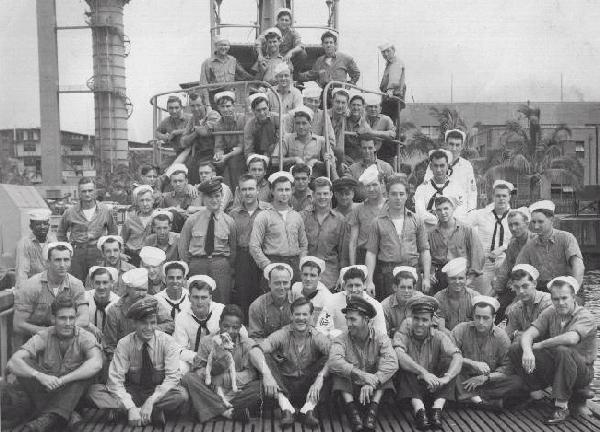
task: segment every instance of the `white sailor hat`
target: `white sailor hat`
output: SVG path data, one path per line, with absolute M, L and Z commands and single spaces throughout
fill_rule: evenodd
M 368 270 L 367 266 L 363 265 L 353 265 L 341 268 L 340 273 L 339 279 L 342 280 L 344 276 L 347 271 L 353 268 L 355 268 L 359 270 L 363 273 L 365 277 L 368 275 Z
M 441 148 L 439 149 L 434 149 L 429 151 L 428 156 L 429 158 L 435 152 L 441 151 L 445 153 L 447 156 L 449 165 L 453 160 L 453 155 L 451 151 L 445 149 L 441 149 Z
M 179 163 L 175 163 L 168 167 L 166 171 L 165 170 L 165 175 L 170 178 L 174 173 L 179 172 L 184 172 L 187 177 L 188 172 L 188 168 L 183 164 Z
M 448 277 L 456 276 L 463 272 L 465 272 L 467 268 L 467 259 L 463 257 L 459 257 L 451 260 L 444 266 L 442 268 L 442 272 L 446 273 Z
M 258 99 L 264 99 L 267 103 L 268 101 L 268 97 L 265 93 L 261 92 L 257 92 L 248 96 L 248 102 L 251 106 L 253 102 Z
M 390 41 L 385 41 L 378 45 L 378 49 L 381 51 L 387 50 L 388 49 L 394 47 L 394 43 L 393 45 Z
M 539 271 L 534 267 L 528 264 L 518 264 L 513 267 L 511 272 L 514 272 L 518 270 L 522 270 L 526 272 L 535 280 L 537 280 L 539 276 Z
M 398 266 L 393 269 L 393 275 L 395 278 L 397 274 L 401 272 L 406 272 L 412 275 L 415 281 L 419 280 L 418 279 L 418 275 L 417 271 L 414 267 L 406 266 Z
M 278 172 L 271 174 L 268 178 L 269 183 L 272 184 L 280 177 L 284 177 L 293 183 L 294 182 L 294 178 L 291 173 L 284 171 L 278 171 Z
M 267 29 L 264 34 L 265 37 L 269 35 L 270 34 L 274 34 L 278 36 L 280 38 L 282 38 L 282 34 L 280 30 L 276 27 L 272 27 L 268 29 Z
M 162 249 L 151 246 L 144 246 L 140 251 L 139 255 L 142 262 L 151 267 L 156 267 L 162 264 L 166 259 L 166 254 Z
M 214 44 L 217 45 L 221 43 L 225 42 L 228 44 L 230 44 L 230 39 L 222 35 L 215 35 L 213 38 Z
M 575 294 L 577 294 L 580 288 L 580 286 L 576 279 L 572 276 L 558 276 L 548 282 L 547 287 L 550 290 L 552 286 L 555 282 L 563 282 L 569 284 L 574 290 Z
M 333 29 L 328 29 L 323 32 L 321 36 L 321 40 L 322 40 L 327 37 L 333 37 L 337 42 L 337 40 L 339 37 L 339 32 Z
M 282 13 L 286 13 L 290 15 L 291 18 L 292 14 L 292 10 L 288 8 L 283 7 L 276 10 L 275 17 L 277 20 Z
M 272 270 L 277 267 L 281 267 L 285 268 L 288 272 L 291 280 L 291 278 L 293 278 L 294 273 L 292 267 L 285 263 L 272 263 L 268 265 L 263 269 L 263 275 L 265 279 L 270 280 L 270 275 Z
M 183 261 L 169 261 L 165 263 L 164 263 L 162 269 L 163 267 L 163 272 L 166 276 L 166 273 L 168 268 L 173 266 L 175 267 L 179 266 L 183 268 L 184 272 L 184 278 L 185 276 L 186 278 L 189 273 L 189 267 L 187 263 Z
M 381 101 L 381 96 L 377 94 L 373 93 L 366 93 L 364 96 L 365 104 L 368 106 L 380 105 Z
M 268 156 L 264 155 L 256 154 L 250 154 L 247 159 L 246 162 L 247 166 L 248 165 L 253 161 L 256 159 L 258 159 L 262 161 L 267 165 L 268 165 L 270 160 Z
M 98 250 L 102 251 L 103 245 L 109 240 L 118 242 L 121 248 L 124 244 L 124 242 L 121 236 L 115 235 L 104 235 L 106 236 L 101 236 L 97 241 L 96 245 Z
M 138 287 L 147 286 L 148 282 L 148 273 L 147 269 L 143 268 L 134 268 L 122 274 L 121 278 L 124 284 L 134 287 Z
M 160 215 L 164 215 L 164 216 L 168 217 L 171 222 L 173 221 L 173 213 L 170 211 L 162 209 L 155 209 L 152 214 L 152 218 L 154 218 Z
M 225 97 L 229 98 L 233 101 L 235 102 L 236 98 L 235 92 L 231 91 L 225 91 L 217 93 L 214 96 L 214 102 L 218 104 L 218 103 L 220 99 Z
M 379 180 L 379 172 L 376 164 L 372 164 L 374 165 L 369 166 L 361 175 L 358 180 L 359 182 L 365 185 L 368 185 Z
M 515 188 L 513 184 L 507 181 L 503 180 L 496 180 L 493 184 L 493 189 L 494 189 L 498 187 L 503 187 L 508 188 L 508 189 L 511 193 Z
M 331 93 L 332 93 L 332 97 L 336 95 L 337 93 L 341 93 L 345 94 L 348 98 L 349 100 L 350 96 L 350 91 L 347 89 L 342 87 L 338 87 L 334 89 L 333 89 Z
M 286 62 L 282 62 L 278 64 L 277 64 L 274 69 L 274 76 L 276 76 L 283 73 L 289 73 L 291 72 L 289 67 L 287 63 Z
M 50 250 L 59 246 L 63 246 L 67 248 L 70 252 L 72 257 L 73 253 L 73 249 L 70 243 L 66 242 L 58 241 L 56 242 L 52 242 L 48 243 L 43 247 L 42 251 L 42 255 L 45 259 L 49 259 L 48 254 Z
M 451 129 L 446 131 L 444 137 L 444 141 L 447 141 L 449 134 L 453 133 L 457 133 L 461 135 L 462 137 L 462 139 L 463 143 L 466 139 L 466 133 L 459 129 Z
M 140 185 L 133 189 L 132 194 L 134 200 L 136 200 L 139 195 L 144 192 L 149 192 L 153 193 L 154 192 L 153 188 L 149 185 Z
M 315 264 L 319 267 L 321 275 L 325 270 L 326 266 L 326 265 L 325 261 L 317 257 L 313 256 L 304 256 L 304 257 L 300 259 L 299 266 L 300 270 L 308 261 Z
M 311 98 L 316 99 L 320 98 L 322 91 L 322 89 L 315 82 L 311 81 L 312 82 L 305 83 L 305 86 L 302 92 L 303 99 L 304 98 Z M 309 83 L 314 83 L 314 85 L 309 85 Z
M 472 302 L 472 306 L 474 306 L 478 304 L 483 304 L 490 305 L 494 309 L 494 313 L 495 313 L 499 310 L 500 306 L 500 304 L 498 300 L 493 297 L 488 296 L 484 295 L 478 295 L 473 297 Z
M 543 201 L 538 201 L 534 203 L 529 206 L 530 213 L 532 213 L 537 210 L 546 210 L 554 213 L 555 209 L 555 205 L 552 201 L 548 200 L 541 200 Z
M 49 220 L 52 213 L 50 209 L 44 208 L 40 208 L 38 209 L 34 209 L 29 211 L 28 214 L 30 221 L 47 221 Z
M 303 113 L 308 116 L 310 121 L 312 121 L 314 116 L 314 115 L 313 111 L 309 108 L 303 105 L 300 105 L 293 110 L 293 114 L 294 118 L 298 113 Z
M 188 279 L 187 286 L 188 290 L 193 282 L 202 282 L 206 284 L 210 287 L 212 293 L 213 292 L 214 292 L 217 288 L 215 280 L 209 276 L 205 275 L 197 275 L 193 276 Z
M 98 269 L 106 269 L 111 276 L 112 281 L 114 281 L 114 282 L 118 281 L 118 271 L 117 269 L 113 267 L 94 266 L 89 269 L 88 274 L 91 280 L 91 278 L 93 273 Z

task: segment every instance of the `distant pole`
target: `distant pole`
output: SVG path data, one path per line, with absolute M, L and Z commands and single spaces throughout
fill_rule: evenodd
M 564 99 L 563 96 L 563 75 L 561 72 L 560 79 L 560 100 L 562 103 Z
M 453 75 L 451 72 L 450 83 L 450 103 L 453 103 Z

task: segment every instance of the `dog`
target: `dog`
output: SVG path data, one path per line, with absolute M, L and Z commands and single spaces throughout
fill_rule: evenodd
M 212 382 L 211 372 L 215 356 L 222 357 L 223 353 L 226 357 L 228 366 L 226 371 L 230 374 L 232 389 L 233 392 L 238 392 L 237 382 L 236 381 L 237 377 L 234 359 L 232 352 L 234 348 L 234 344 L 229 334 L 227 333 L 223 333 L 214 336 L 212 339 L 213 342 L 211 350 L 208 357 L 205 372 L 205 385 L 210 386 Z M 231 407 L 231 404 L 226 399 L 222 386 L 217 385 L 215 390 L 224 402 L 226 406 Z

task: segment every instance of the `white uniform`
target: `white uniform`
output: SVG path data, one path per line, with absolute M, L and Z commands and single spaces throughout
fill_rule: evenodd
M 157 300 L 171 315 L 173 319 L 182 311 L 186 308 L 190 308 L 189 298 L 189 294 L 187 289 L 183 288 L 181 296 L 179 299 L 175 300 L 169 298 L 166 292 L 166 289 L 161 291 L 154 295 Z
M 493 213 L 494 207 L 493 203 L 484 208 L 470 212 L 467 216 L 467 224 L 475 229 L 483 246 L 486 257 L 483 269 L 483 290 L 482 294 L 488 295 L 492 292 L 491 284 L 495 276 L 496 269 L 500 267 L 505 258 L 505 252 L 512 235 L 508 227 L 507 214 L 510 208 L 506 212 L 503 219 L 502 214 L 498 214 L 498 218 L 502 218 L 503 236 L 501 238 L 501 230 L 499 225 L 496 229 L 496 218 Z M 492 242 L 494 243 L 494 250 L 496 250 L 497 257 L 493 263 L 487 256 L 491 252 Z M 496 231 L 494 237 L 494 230 Z
M 455 199 L 458 204 L 455 209 L 454 213 L 454 217 L 460 221 L 464 221 L 466 216 L 467 211 L 466 200 L 467 198 L 463 188 L 452 179 L 448 179 L 447 184 L 435 185 L 443 192 L 439 194 L 433 186 L 431 180 L 419 185 L 416 190 L 414 196 L 416 213 L 418 218 L 429 225 L 433 225 L 437 224 L 437 218 L 434 213 L 435 205 L 428 209 L 431 199 L 436 196 L 443 196 Z
M 340 311 L 347 306 L 347 295 L 345 291 L 341 291 L 332 295 L 325 304 L 321 313 L 318 319 L 316 328 L 323 333 L 331 337 L 336 337 L 347 329 L 345 315 Z M 373 305 L 377 313 L 371 322 L 372 327 L 377 331 L 387 334 L 384 313 L 381 304 L 376 300 L 371 297 L 365 292 L 362 293 L 365 300 Z
M 477 185 L 475 179 L 473 168 L 471 162 L 459 156 L 454 162 L 450 164 L 451 172 L 449 176 L 453 182 L 457 182 L 463 191 L 463 195 L 465 196 L 465 211 L 467 212 L 477 208 Z M 433 178 L 433 173 L 428 165 L 423 182 L 427 182 Z
M 96 314 L 97 309 L 96 304 L 94 298 L 95 291 L 93 289 L 85 291 L 85 297 L 88 304 L 89 318 L 89 322 L 95 326 L 102 331 L 104 324 L 105 317 L 100 313 Z M 106 306 L 105 311 L 106 312 L 115 304 L 119 301 L 120 297 L 115 293 L 111 291 L 109 298 L 109 304 Z
M 316 327 L 318 320 L 323 309 L 326 303 L 332 295 L 330 291 L 322 282 L 318 282 L 317 289 L 317 294 L 312 298 L 310 300 L 313 305 L 314 309 L 312 319 L 312 324 Z M 302 282 L 297 282 L 292 285 L 291 292 L 291 300 L 292 302 L 298 298 L 303 296 L 302 293 Z

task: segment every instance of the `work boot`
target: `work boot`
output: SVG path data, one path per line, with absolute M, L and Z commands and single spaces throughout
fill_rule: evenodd
M 248 408 L 241 409 L 235 408 L 233 410 L 232 416 L 232 420 L 234 420 L 243 423 L 247 423 L 250 419 L 250 412 Z
M 54 413 L 46 413 L 25 424 L 22 430 L 25 432 L 46 432 L 52 430 L 65 421 L 58 415 Z
M 154 408 L 151 415 L 151 421 L 152 425 L 160 427 L 165 425 L 166 424 L 166 420 L 164 412 L 162 409 Z
M 414 415 L 415 423 L 416 428 L 420 430 L 427 430 L 430 426 L 431 425 L 428 417 L 426 412 L 424 408 L 420 408 Z
M 83 420 L 81 416 L 75 411 L 73 411 L 69 420 L 68 425 L 68 429 L 74 432 L 76 432 L 80 430 L 82 426 Z
M 293 413 L 289 410 L 282 410 L 282 415 L 280 423 L 282 427 L 290 426 L 294 424 L 294 413 Z
M 350 402 L 345 405 L 346 411 L 346 415 L 350 424 L 351 428 L 353 432 L 360 432 L 364 431 L 363 422 L 358 408 L 354 402 Z
M 313 410 L 310 410 L 305 413 L 299 413 L 298 416 L 298 420 L 306 426 L 312 429 L 313 429 L 319 426 L 319 422 L 315 415 Z
M 545 423 L 551 425 L 558 424 L 562 423 L 569 417 L 570 413 L 568 408 L 555 407 L 555 409 L 552 415 L 547 419 L 546 419 Z
M 378 404 L 377 402 L 371 402 L 363 423 L 365 432 L 374 432 L 376 427 L 377 422 Z
M 431 427 L 435 429 L 441 429 L 442 427 L 442 419 L 443 417 L 441 408 L 432 408 L 431 411 L 430 417 Z

